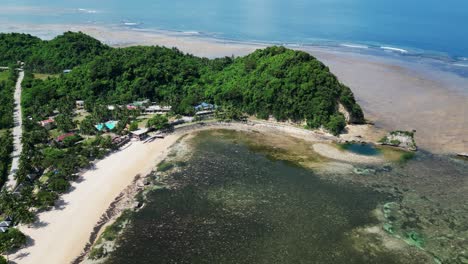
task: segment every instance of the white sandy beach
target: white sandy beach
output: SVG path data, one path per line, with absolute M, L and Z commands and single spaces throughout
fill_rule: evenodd
M 61 208 L 41 213 L 35 227 L 23 226 L 19 228 L 31 239 L 29 245 L 12 256 L 9 256 L 10 260 L 20 264 L 36 264 L 40 263 L 57 264 L 69 263 L 79 256 L 87 242 L 94 227 L 120 192 L 133 182 L 136 175 L 146 175 L 154 168 L 158 161 L 165 157 L 170 146 L 177 140 L 178 136 L 171 135 L 162 140 L 156 140 L 151 143 L 134 142 L 127 148 L 110 155 L 96 164 L 95 168 L 84 173 L 79 181 L 72 184 L 72 191 L 62 196 Z

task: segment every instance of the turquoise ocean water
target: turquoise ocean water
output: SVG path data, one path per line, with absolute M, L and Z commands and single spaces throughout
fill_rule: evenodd
M 455 72 L 468 72 L 468 0 L 448 0 L 444 1 L 428 0 L 407 1 L 403 0 L 386 1 L 364 0 L 238 0 L 201 0 L 195 1 L 185 0 L 173 1 L 151 0 L 130 1 L 120 0 L 69 0 L 65 1 L 51 0 L 1 0 L 0 17 L 2 24 L 28 23 L 41 24 L 94 24 L 119 26 L 136 30 L 165 30 L 182 32 L 192 35 L 206 36 L 237 41 L 254 41 L 281 44 L 327 46 L 385 55 L 434 59 L 446 64 Z M 0 31 L 9 31 L 5 28 L 0 27 Z

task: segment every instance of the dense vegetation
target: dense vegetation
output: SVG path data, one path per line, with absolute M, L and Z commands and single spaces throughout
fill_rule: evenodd
M 26 61 L 26 66 L 34 70 L 53 73 L 78 65 L 72 72 L 61 77 L 47 80 L 42 84 L 35 87 L 30 96 L 40 96 L 35 101 L 40 111 L 31 113 L 44 118 L 55 107 L 54 102 L 66 98 L 70 101 L 78 99 L 84 99 L 89 110 L 96 104 L 124 104 L 140 98 L 145 98 L 173 106 L 173 111 L 177 114 L 188 114 L 193 112 L 193 106 L 203 101 L 236 108 L 243 112 L 263 118 L 267 118 L 271 115 L 279 120 L 306 121 L 307 127 L 314 128 L 323 126 L 335 134 L 339 133 L 345 124 L 344 116 L 338 112 L 338 103 L 342 104 L 351 115 L 351 121 L 359 123 L 364 121 L 363 114 L 350 89 L 340 83 L 327 67 L 310 55 L 304 52 L 290 50 L 283 47 L 272 47 L 257 51 L 245 57 L 235 58 L 229 57 L 211 60 L 185 54 L 177 50 L 160 47 L 150 47 L 110 48 L 83 34 L 69 32 L 50 41 L 43 41 L 33 45 L 32 52 L 25 54 L 20 52 L 16 58 Z M 24 36 L 10 35 L 27 43 Z
M 8 129 L 13 127 L 13 120 L 14 100 L 13 96 L 17 75 L 15 71 L 10 69 L 11 70 L 1 71 L 0 69 L 0 129 Z
M 9 229 L 6 233 L 0 233 L 0 253 L 4 253 L 10 250 L 19 248 L 21 246 L 26 242 L 26 236 L 21 232 L 17 229 L 13 228 Z M 0 262 L 1 264 L 1 259 Z
M 13 121 L 14 99 L 13 97 L 15 81 L 17 76 L 15 71 L 10 69 L 5 71 L 0 71 L 0 147 L 0 188 L 2 187 L 8 177 L 11 160 L 11 154 L 13 150 L 13 141 L 11 133 L 8 129 L 13 128 Z
M 29 35 L 16 33 L 4 34 L 0 34 L 0 65 L 7 65 L 21 61 L 26 62 L 25 69 L 41 73 L 57 73 L 61 72 L 65 69 L 69 69 L 92 60 L 109 48 L 98 41 L 82 33 L 76 33 L 68 32 L 49 41 L 43 41 L 36 37 Z

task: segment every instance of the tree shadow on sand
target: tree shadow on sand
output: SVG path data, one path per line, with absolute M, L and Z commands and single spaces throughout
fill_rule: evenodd
M 43 221 L 37 220 L 39 221 L 36 221 L 33 223 L 29 225 L 28 226 L 28 227 L 36 229 L 44 227 L 46 227 L 49 223 Z
M 23 252 L 19 254 L 16 254 L 18 251 L 23 250 L 27 248 L 31 247 L 35 245 L 35 242 L 30 236 L 26 237 L 26 242 L 24 246 L 18 249 L 10 251 L 7 256 L 10 255 L 16 255 L 11 258 L 7 258 L 9 259 L 9 264 L 16 264 L 18 260 L 19 261 L 30 255 L 30 253 L 28 252 Z
M 66 202 L 61 198 L 62 199 L 60 199 L 55 203 L 54 208 L 56 210 L 61 210 L 65 209 L 65 208 L 68 203 Z

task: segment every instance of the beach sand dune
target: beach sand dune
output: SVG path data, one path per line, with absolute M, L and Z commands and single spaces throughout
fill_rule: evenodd
M 115 153 L 96 163 L 95 168 L 84 173 L 77 182 L 72 184 L 72 191 L 62 196 L 59 208 L 39 214 L 39 221 L 32 227 L 21 226 L 21 230 L 30 237 L 29 246 L 22 249 L 9 258 L 15 263 L 22 264 L 36 264 L 40 263 L 57 264 L 69 263 L 79 255 L 88 241 L 95 225 L 121 191 L 131 184 L 136 175 L 146 175 L 154 169 L 157 162 L 165 157 L 169 148 L 177 139 L 178 135 L 169 135 L 164 139 L 145 144 L 141 142 L 134 142 L 127 148 Z

